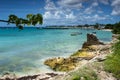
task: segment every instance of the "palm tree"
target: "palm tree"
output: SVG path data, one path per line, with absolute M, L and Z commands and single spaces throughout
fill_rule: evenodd
M 23 29 L 23 26 L 27 25 L 25 24 L 30 25 L 34 25 L 34 26 L 38 24 L 41 25 L 39 24 L 43 24 L 43 18 L 41 14 L 35 14 L 37 15 L 31 14 L 29 14 L 25 17 L 28 19 L 19 18 L 15 15 L 9 15 L 9 17 L 8 21 L 6 20 L 0 20 L 0 22 L 7 22 L 8 24 L 13 23 L 11 24 L 16 24 L 16 25 L 19 29 Z
M 31 24 L 35 26 L 37 24 L 42 24 L 43 22 L 43 18 L 41 14 L 37 14 L 35 15 L 33 14 L 29 14 L 26 16 L 29 21 L 29 24 Z

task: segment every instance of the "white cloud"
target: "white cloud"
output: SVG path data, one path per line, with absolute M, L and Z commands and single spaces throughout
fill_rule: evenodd
M 85 9 L 84 13 L 87 14 L 91 14 L 93 11 L 94 13 L 94 11 L 92 7 L 89 7 Z
M 98 6 L 98 1 L 97 3 L 96 1 L 92 3 L 92 6 Z
M 94 14 L 93 18 L 96 20 L 105 20 L 107 18 L 103 16 L 102 17 L 96 14 L 95 16 Z
M 84 13 L 87 14 L 91 14 L 96 11 L 95 10 L 94 8 L 98 6 L 98 2 L 96 1 L 94 1 L 89 7 L 84 10 Z
M 46 10 L 43 15 L 44 19 L 44 26 L 45 24 L 49 25 L 47 24 L 52 25 L 58 25 L 59 24 L 60 25 L 71 24 L 75 23 L 75 20 L 72 20 L 76 18 L 76 17 L 71 9 L 67 8 L 64 9 L 59 6 L 57 7 L 53 1 L 51 0 L 47 0 L 46 3 L 45 7 L 43 8 Z
M 56 8 L 54 3 L 50 0 L 46 0 L 46 6 L 44 7 L 46 11 L 47 10 L 56 10 L 58 8 Z
M 45 8 L 44 6 L 45 11 L 43 15 L 44 19 L 44 24 L 51 25 L 70 25 L 79 24 L 94 23 L 98 21 L 98 22 L 101 21 L 106 21 L 111 19 L 111 16 L 107 16 L 106 14 L 103 14 L 103 12 L 99 5 L 99 3 L 101 3 L 106 5 L 110 4 L 108 2 L 108 0 L 93 0 L 92 4 L 91 1 L 87 0 L 59 0 L 55 3 L 51 0 L 44 0 L 46 1 Z M 113 1 L 112 5 L 115 9 L 116 7 L 116 3 L 117 5 L 119 4 Z M 86 1 L 88 1 L 87 4 L 87 6 L 85 6 L 82 4 Z M 113 11 L 114 14 L 118 14 L 119 11 L 120 11 L 120 10 L 118 11 Z M 119 0 L 114 0 L 117 1 Z M 116 13 L 114 12 L 118 12 Z
M 68 8 L 70 8 L 73 9 L 71 8 L 78 9 L 82 8 L 82 2 L 86 1 L 88 0 L 62 0 L 58 1 L 58 4 L 62 6 Z
M 43 16 L 45 20 L 46 19 L 59 19 L 63 13 L 59 8 L 57 8 L 55 4 L 53 4 L 55 3 L 50 0 L 46 0 L 46 4 L 44 8 L 46 10 Z
M 98 1 L 104 4 L 107 5 L 109 4 L 109 0 L 100 0 Z
M 46 11 L 43 16 L 45 20 L 46 19 L 60 19 L 61 17 L 61 15 L 63 15 L 62 11 L 57 11 L 53 12 L 49 11 Z
M 112 11 L 111 15 L 120 15 L 120 0 L 113 0 L 111 6 L 113 6 L 113 11 Z
M 66 14 L 66 19 L 75 19 L 77 17 L 72 13 L 74 12 L 71 13 L 67 15 Z
M 96 11 L 101 14 L 104 12 L 101 10 Z
M 111 19 L 110 16 L 106 15 L 102 16 L 100 16 L 97 14 L 96 14 L 92 16 L 84 16 L 84 20 L 86 20 L 90 22 L 94 22 L 104 20 L 110 20 Z

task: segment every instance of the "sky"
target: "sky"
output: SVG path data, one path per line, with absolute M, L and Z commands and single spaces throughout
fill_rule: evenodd
M 52 25 L 74 25 L 89 24 L 93 24 L 98 23 L 102 24 L 115 23 L 120 21 L 120 0 L 0 0 L 0 19 L 3 20 L 7 20 L 9 15 L 12 14 L 14 14 L 18 16 L 18 17 L 25 18 L 27 14 L 35 14 L 39 13 L 43 15 L 43 25 L 41 26 Z M 0 26 L 16 26 L 14 25 L 8 25 L 5 23 L 1 23 L 0 21 Z

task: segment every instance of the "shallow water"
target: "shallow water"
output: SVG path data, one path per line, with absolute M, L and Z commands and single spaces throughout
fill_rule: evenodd
M 96 34 L 100 40 L 107 42 L 112 40 L 111 35 L 113 34 L 109 31 L 88 30 L 82 29 L 63 29 L 65 30 L 59 29 L 39 29 L 41 30 L 34 28 L 26 28 L 23 30 L 21 30 L 21 31 L 16 28 L 12 29 L 13 28 L 9 28 L 7 29 L 0 29 L 0 72 L 1 74 L 7 71 L 12 72 L 14 72 L 18 74 L 29 74 L 42 72 L 51 71 L 51 69 L 43 64 L 44 60 L 53 57 L 60 56 L 67 57 L 71 54 L 80 49 L 84 41 L 86 41 L 86 34 L 89 33 L 96 31 L 97 32 Z M 74 36 L 70 36 L 72 35 L 70 34 L 75 32 L 82 32 L 82 34 L 80 35 Z

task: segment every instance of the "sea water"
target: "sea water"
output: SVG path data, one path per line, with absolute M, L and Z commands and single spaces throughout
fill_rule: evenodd
M 54 57 L 67 57 L 82 47 L 82 45 L 86 40 L 86 34 L 89 33 L 96 32 L 97 37 L 102 41 L 107 42 L 111 41 L 112 37 L 111 39 L 112 33 L 109 31 L 94 30 L 88 29 L 45 29 L 27 28 L 23 29 L 25 30 L 20 30 L 16 28 L 7 28 L 5 29 L 1 28 L 0 31 L 0 74 L 2 74 L 6 72 L 12 72 L 18 74 L 18 75 L 23 74 L 28 74 L 44 72 L 48 72 L 53 71 L 46 66 L 44 64 L 45 59 L 51 58 Z M 72 33 L 76 33 L 77 32 L 83 33 L 82 34 L 74 36 L 71 36 Z

